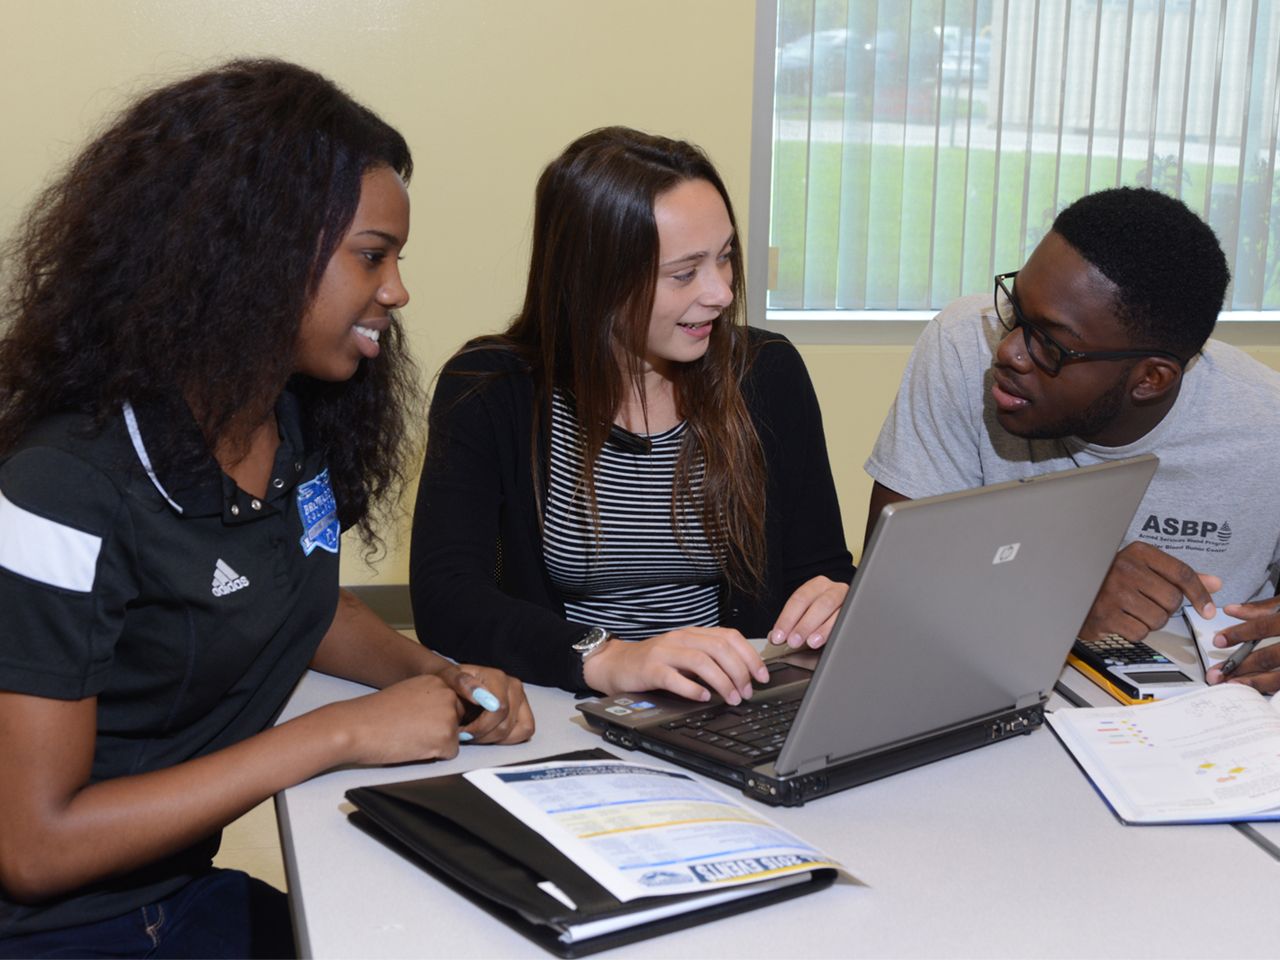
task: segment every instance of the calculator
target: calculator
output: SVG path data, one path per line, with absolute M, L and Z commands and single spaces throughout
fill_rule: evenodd
M 1196 681 L 1184 673 L 1167 657 L 1143 641 L 1130 641 L 1114 633 L 1095 640 L 1076 639 L 1071 654 L 1090 669 L 1132 699 L 1142 700 L 1163 698 L 1198 685 Z

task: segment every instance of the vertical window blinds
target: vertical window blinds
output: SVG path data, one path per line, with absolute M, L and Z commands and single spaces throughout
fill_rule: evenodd
M 989 289 L 993 273 L 1018 268 L 1062 208 L 1084 194 L 1115 185 L 1146 185 L 1177 196 L 1215 227 L 1233 269 L 1226 310 L 1280 310 L 1280 180 L 1276 174 L 1280 102 L 1280 0 L 777 0 L 770 234 L 770 311 L 934 310 L 959 295 Z

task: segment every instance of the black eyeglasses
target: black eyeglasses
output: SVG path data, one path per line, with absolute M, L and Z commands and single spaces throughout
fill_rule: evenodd
M 1050 376 L 1056 376 L 1065 363 L 1111 360 L 1157 356 L 1176 361 L 1181 367 L 1185 363 L 1182 358 L 1170 352 L 1157 349 L 1141 349 L 1098 351 L 1077 351 L 1062 345 L 1055 340 L 1042 328 L 1024 317 L 1005 281 L 1012 281 L 1019 271 L 1014 271 L 994 276 L 994 300 L 997 315 L 1004 328 L 1011 332 L 1021 327 L 1028 354 L 1037 367 Z

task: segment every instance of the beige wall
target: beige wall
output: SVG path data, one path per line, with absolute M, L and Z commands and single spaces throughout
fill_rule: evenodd
M 469 336 L 499 328 L 517 307 L 522 294 L 533 185 L 542 166 L 576 135 L 598 125 L 623 123 L 694 140 L 705 147 L 720 167 L 746 227 L 754 10 L 747 0 L 176 0 L 0 0 L 0 112 L 7 135 L 0 156 L 0 233 L 7 234 L 38 187 L 132 92 L 233 56 L 272 55 L 295 60 L 330 75 L 404 132 L 414 150 L 413 233 L 404 274 L 414 299 L 405 312 L 416 355 L 427 377 Z M 861 468 L 896 387 L 909 346 L 804 345 L 804 354 L 819 393 L 850 545 L 860 546 L 870 482 Z M 350 549 L 344 554 L 344 581 L 397 583 L 407 580 L 407 537 L 390 535 L 391 554 L 371 573 Z M 1280 348 L 1261 348 L 1254 353 L 1280 369 Z

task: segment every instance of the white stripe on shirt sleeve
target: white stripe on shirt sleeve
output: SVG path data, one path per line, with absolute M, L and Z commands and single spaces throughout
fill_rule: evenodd
M 67 590 L 89 592 L 93 587 L 98 557 L 101 549 L 102 538 L 34 514 L 12 503 L 0 493 L 0 567 L 32 580 Z

